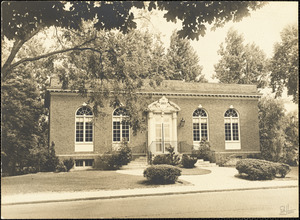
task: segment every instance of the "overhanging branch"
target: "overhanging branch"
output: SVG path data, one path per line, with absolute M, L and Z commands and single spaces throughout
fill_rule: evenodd
M 88 50 L 89 50 L 102 54 L 102 52 L 96 49 L 88 47 L 81 47 L 95 40 L 97 38 L 95 37 L 81 44 L 71 48 L 63 49 L 51 52 L 34 57 L 25 58 L 18 61 L 10 65 L 7 69 L 5 73 L 3 73 L 3 78 L 5 78 L 6 77 L 8 72 L 19 65 L 26 62 L 35 61 L 51 56 L 58 54 L 67 52 L 77 50 L 81 51 Z

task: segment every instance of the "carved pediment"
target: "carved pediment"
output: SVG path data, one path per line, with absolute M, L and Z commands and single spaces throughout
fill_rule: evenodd
M 166 112 L 164 113 L 171 112 L 176 112 L 180 111 L 180 107 L 174 103 L 170 101 L 164 96 L 162 98 L 157 101 L 154 102 L 149 105 L 148 106 L 148 110 L 152 112 Z

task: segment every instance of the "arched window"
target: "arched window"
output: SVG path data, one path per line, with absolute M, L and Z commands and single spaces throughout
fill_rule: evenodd
M 224 116 L 225 130 L 225 141 L 235 141 L 235 142 L 239 141 L 239 117 L 237 112 L 233 109 L 229 109 L 225 112 Z
M 129 122 L 128 120 L 129 118 L 127 110 L 123 107 L 119 107 L 121 108 L 117 108 L 113 113 L 113 142 L 120 142 L 124 140 L 125 141 L 129 141 Z
M 194 142 L 198 142 L 201 141 L 202 138 L 206 138 L 207 141 L 208 139 L 208 119 L 206 111 L 203 109 L 196 109 L 193 113 L 193 140 Z
M 78 109 L 76 113 L 76 142 L 79 143 L 92 143 L 93 141 L 93 123 L 92 121 L 93 117 L 93 113 L 90 107 L 86 106 L 83 106 Z

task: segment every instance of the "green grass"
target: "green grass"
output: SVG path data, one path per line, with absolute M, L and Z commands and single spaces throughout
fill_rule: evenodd
M 197 168 L 179 168 L 182 170 L 181 175 L 203 175 L 211 173 L 211 171 L 209 170 Z
M 91 191 L 94 190 L 112 190 L 123 189 L 146 188 L 161 187 L 158 185 L 149 183 L 145 177 L 118 173 L 114 171 L 84 170 L 86 171 L 78 171 L 57 173 L 45 172 L 17 176 L 1 177 L 1 186 L 3 195 L 22 194 L 28 193 L 49 192 Z M 211 171 L 197 168 L 189 169 L 181 168 L 182 172 L 181 175 L 200 175 L 209 173 Z M 171 185 L 177 186 L 190 184 L 187 182 L 181 180 Z
M 103 171 L 92 170 L 88 171 L 80 171 L 57 173 L 50 173 L 52 172 L 42 173 L 30 174 L 18 176 L 4 177 L 1 178 L 1 191 L 4 195 L 8 195 L 24 193 L 51 192 L 74 191 L 110 190 L 125 189 L 140 188 L 144 188 L 159 187 L 158 185 L 154 185 L 148 184 L 143 176 L 139 176 L 129 175 L 117 173 L 114 171 Z M 178 182 L 173 185 L 181 185 L 188 184 L 187 182 Z

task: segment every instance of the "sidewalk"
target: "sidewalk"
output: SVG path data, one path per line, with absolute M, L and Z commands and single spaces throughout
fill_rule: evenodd
M 277 178 L 273 180 L 259 181 L 252 181 L 241 179 L 234 177 L 237 173 L 236 168 L 222 167 L 204 167 L 212 171 L 210 174 L 204 175 L 184 175 L 179 177 L 179 180 L 184 180 L 189 182 L 193 185 L 183 186 L 179 186 L 165 185 L 160 187 L 154 188 L 124 189 L 126 190 L 110 190 L 79 192 L 55 192 L 23 194 L 6 196 L 2 196 L 2 205 L 22 204 L 33 203 L 68 201 L 83 200 L 102 199 L 119 198 L 143 196 L 164 195 L 193 193 L 214 192 L 220 191 L 241 190 L 259 189 L 268 188 L 275 188 L 298 187 L 298 180 L 284 180 Z M 119 170 L 115 172 L 133 175 L 143 175 L 143 170 L 140 169 L 136 170 Z

